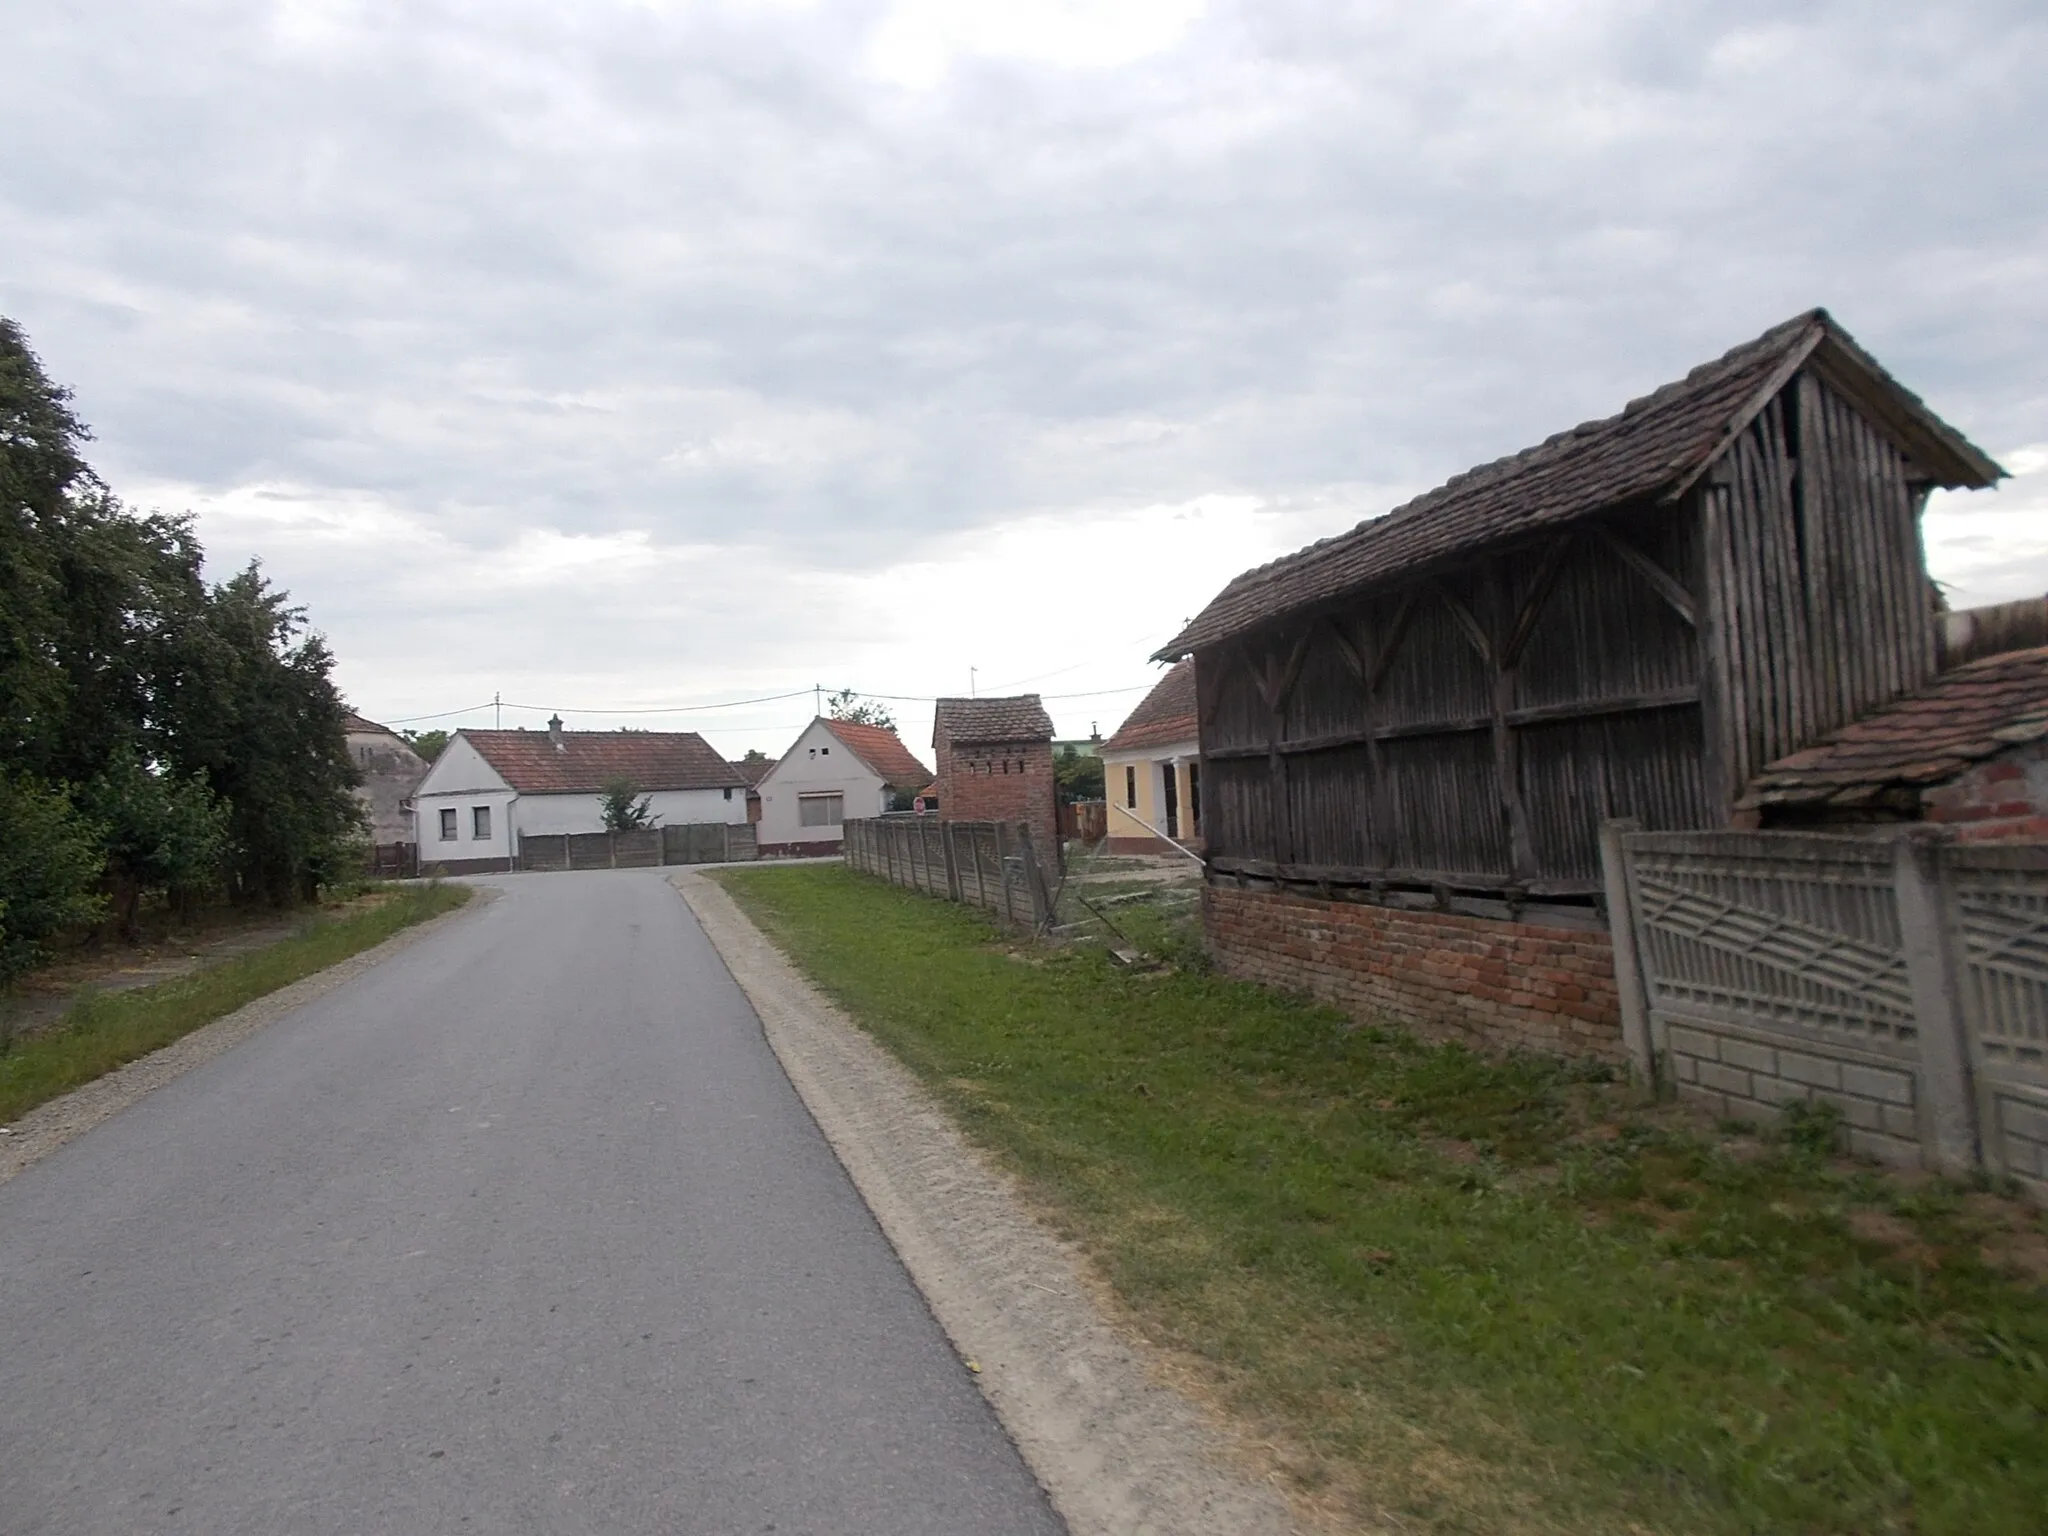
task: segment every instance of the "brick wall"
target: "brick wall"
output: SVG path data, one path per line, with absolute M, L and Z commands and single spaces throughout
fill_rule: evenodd
M 1957 778 L 1922 794 L 1922 813 L 1927 821 L 1952 827 L 1960 840 L 2048 839 L 2048 743 L 2038 742 L 1999 754 Z
M 939 814 L 943 820 L 1026 822 L 1029 826 L 1043 866 L 1056 868 L 1059 852 L 1056 787 L 1050 741 L 1042 740 L 991 744 L 942 742 L 937 746 Z
M 1523 1049 L 1625 1062 L 1610 943 L 1604 931 L 1561 928 L 1327 900 L 1276 890 L 1207 886 L 1203 898 L 1205 931 L 1210 955 L 1227 973 L 1275 986 L 1309 992 L 1364 1018 L 1382 1014 L 1438 1040 L 1459 1040 L 1487 1050 Z

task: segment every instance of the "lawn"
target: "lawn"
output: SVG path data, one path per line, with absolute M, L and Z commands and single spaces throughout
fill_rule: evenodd
M 432 884 L 376 891 L 343 904 L 335 911 L 310 915 L 294 934 L 254 951 L 182 977 L 137 990 L 88 996 L 74 1004 L 55 1027 L 0 1050 L 0 1123 L 6 1123 L 42 1103 L 162 1047 L 256 999 L 369 948 L 409 926 L 459 906 L 470 898 L 467 887 Z
M 2048 1531 L 2048 1236 L 2041 1215 L 1990 1189 L 1892 1177 L 1833 1157 L 1825 1118 L 1763 1136 L 1646 1104 L 1587 1067 L 1538 1057 L 1496 1060 L 1354 1023 L 1324 1007 L 1205 973 L 1171 925 L 1153 925 L 1147 940 L 1179 965 L 1127 971 L 1096 945 L 1040 950 L 999 935 L 976 914 L 832 867 L 727 871 L 722 882 L 796 963 L 939 1094 L 970 1134 L 1016 1172 L 1046 1215 L 1089 1254 L 1137 1327 L 1180 1356 L 1310 1501 L 1344 1520 L 1422 1531 L 1970 1533 Z

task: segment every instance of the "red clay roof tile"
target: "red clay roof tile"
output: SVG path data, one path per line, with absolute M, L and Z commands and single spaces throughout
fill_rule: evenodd
M 465 730 L 460 733 L 511 786 L 520 793 L 596 793 L 614 779 L 630 780 L 640 792 L 669 790 L 747 787 L 747 779 L 695 733 L 621 731 L 607 732 L 563 731 L 557 742 L 547 731 Z

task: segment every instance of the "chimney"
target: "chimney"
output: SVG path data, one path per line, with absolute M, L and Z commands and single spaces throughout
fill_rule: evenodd
M 561 752 L 565 750 L 562 738 L 562 721 L 558 714 L 551 716 L 548 722 L 548 731 L 551 743 L 557 752 Z

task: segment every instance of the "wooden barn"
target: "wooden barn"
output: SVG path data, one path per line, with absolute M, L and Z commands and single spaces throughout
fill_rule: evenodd
M 1601 820 L 1631 815 L 1653 830 L 1724 826 L 1754 772 L 1927 682 L 1937 666 L 1937 598 L 1922 561 L 1918 517 L 1933 487 L 1986 487 L 2003 471 L 1887 374 L 1824 310 L 1800 315 L 1622 410 L 1461 476 L 1380 518 L 1236 578 L 1158 657 L 1196 657 L 1212 946 L 1234 968 L 1417 1016 L 1449 1009 L 1458 1030 L 1499 1036 L 1461 991 L 1478 973 L 1444 959 L 1480 949 L 1518 1037 L 1549 1046 L 1558 1024 L 1520 1019 L 1544 995 L 1511 985 L 1516 964 L 1561 977 L 1602 961 L 1584 942 L 1544 939 L 1516 962 L 1518 939 L 1469 922 L 1501 918 L 1518 929 L 1596 930 Z M 1611 1003 L 1597 976 L 1555 983 L 1590 1034 L 1606 1029 Z M 1435 914 L 1461 923 L 1393 925 L 1364 908 Z M 1330 935 L 1305 973 L 1300 924 Z M 1352 962 L 1331 956 L 1359 922 L 1368 928 Z M 1254 898 L 1293 903 L 1283 923 Z

